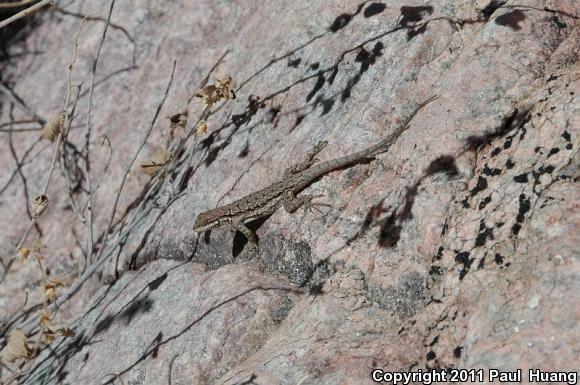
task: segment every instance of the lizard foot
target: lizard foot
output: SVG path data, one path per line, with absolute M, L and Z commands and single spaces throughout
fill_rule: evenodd
M 313 212 L 314 209 L 322 215 L 322 211 L 317 207 L 333 207 L 330 204 L 321 202 L 312 202 L 313 199 L 319 198 L 324 196 L 324 194 L 316 194 L 318 195 L 313 195 L 303 196 L 299 198 L 304 199 L 304 208 L 306 212 Z

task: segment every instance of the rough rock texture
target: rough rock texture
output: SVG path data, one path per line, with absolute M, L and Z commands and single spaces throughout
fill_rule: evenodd
M 579 96 L 580 85 L 578 4 L 575 0 L 499 1 L 254 1 L 136 2 L 117 0 L 99 62 L 92 106 L 91 170 L 94 180 L 104 176 L 92 202 L 96 254 L 102 249 L 103 262 L 82 288 L 59 308 L 58 319 L 76 330 L 76 336 L 58 340 L 23 367 L 19 381 L 32 384 L 161 383 L 184 384 L 371 384 L 371 368 L 390 370 L 469 368 L 576 370 L 580 341 L 580 283 Z M 196 214 L 265 187 L 320 140 L 330 141 L 320 160 L 351 153 L 385 137 L 419 103 L 434 93 L 441 97 L 421 112 L 390 152 L 371 162 L 329 174 L 308 189 L 332 207 L 290 215 L 283 210 L 251 225 L 260 237 L 260 256 L 249 259 L 242 236 L 221 228 L 198 238 L 190 229 Z M 62 11 L 46 11 L 39 26 L 14 52 L 25 53 L 5 62 L 1 80 L 43 120 L 57 113 L 63 101 L 72 41 L 81 23 L 75 15 L 96 12 L 106 19 L 109 1 L 76 1 Z M 50 164 L 51 146 L 33 133 L 0 134 L 0 249 L 1 256 L 10 256 L 27 226 L 26 205 L 41 190 Z M 166 178 L 149 178 L 134 165 L 123 191 L 111 233 L 103 239 L 121 178 L 147 130 L 169 79 L 173 60 L 178 61 L 170 94 L 139 161 L 145 161 L 158 147 L 172 147 L 185 134 L 178 130 L 172 143 L 169 116 L 188 110 L 190 131 L 202 107 L 187 100 L 211 71 L 210 80 L 230 73 L 237 83 L 237 99 L 219 104 L 207 121 L 210 129 L 203 137 L 189 140 Z M 41 244 L 44 264 L 55 273 L 68 273 L 72 285 L 85 268 L 85 228 L 72 209 L 65 180 L 59 167 L 49 191 L 50 205 L 26 245 Z M 22 304 L 25 288 L 32 290 L 24 315 L 1 331 L 20 327 L 30 332 L 38 313 L 28 309 L 40 300 L 41 275 L 33 260 L 18 260 L 0 289 L 0 321 Z M 89 19 L 80 36 L 78 60 L 73 75 L 74 84 L 84 83 L 69 141 L 81 150 L 86 130 L 89 75 L 104 23 Z M 31 118 L 6 95 L 0 93 L 0 123 Z M 78 157 L 78 187 L 72 194 L 81 203 L 86 199 L 83 158 Z M 113 150 L 109 169 L 107 147 L 100 145 L 105 134 Z M 23 167 L 17 173 L 11 145 Z

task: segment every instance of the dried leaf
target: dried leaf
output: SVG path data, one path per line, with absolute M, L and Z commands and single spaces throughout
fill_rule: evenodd
M 43 295 L 46 300 L 50 303 L 54 303 L 56 299 L 57 295 L 56 294 L 56 290 L 58 287 L 62 287 L 66 286 L 64 282 L 59 277 L 55 277 L 45 282 L 43 286 Z
M 42 136 L 48 140 L 52 143 L 56 140 L 59 134 L 61 133 L 64 122 L 65 115 L 63 111 L 57 116 L 48 120 L 44 127 L 42 131 Z
M 170 129 L 173 131 L 178 128 L 184 129 L 186 127 L 188 119 L 188 114 L 186 110 L 185 112 L 176 114 L 170 117 Z
M 151 158 L 149 163 L 142 163 L 141 166 L 144 173 L 150 176 L 154 175 L 161 170 L 165 170 L 166 166 L 169 164 L 173 157 L 170 151 L 166 149 L 158 149 Z
M 46 195 L 42 194 L 35 197 L 32 203 L 32 213 L 34 218 L 38 218 L 46 208 L 48 205 L 48 198 Z
M 196 126 L 195 131 L 195 135 L 199 137 L 203 135 L 207 132 L 208 128 L 208 126 L 205 120 L 201 120 Z
M 2 358 L 4 362 L 8 363 L 12 363 L 19 359 L 23 358 L 25 359 L 29 358 L 30 350 L 28 346 L 26 335 L 25 336 L 24 332 L 18 329 L 15 329 L 11 331 L 8 339 L 8 343 L 2 351 Z
M 20 257 L 24 260 L 26 260 L 28 257 L 30 253 L 30 251 L 29 249 L 25 247 L 20 247 L 17 252 Z
M 61 336 L 66 337 L 74 337 L 76 334 L 72 329 L 64 327 L 65 328 L 61 328 L 57 329 L 57 331 Z
M 228 75 L 222 79 L 218 80 L 218 82 L 220 85 L 220 94 L 221 92 L 223 98 L 227 100 L 231 100 L 236 98 L 236 96 L 233 87 L 234 89 L 232 82 L 232 77 Z

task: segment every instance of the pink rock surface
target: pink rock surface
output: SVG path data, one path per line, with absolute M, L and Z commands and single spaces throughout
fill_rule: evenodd
M 576 370 L 580 336 L 580 221 L 578 179 L 579 4 L 573 0 L 527 1 L 406 1 L 384 2 L 323 1 L 135 2 L 117 0 L 99 61 L 92 107 L 91 167 L 93 178 L 104 177 L 93 201 L 95 248 L 106 258 L 94 275 L 59 309 L 59 320 L 76 330 L 76 337 L 56 341 L 23 368 L 19 381 L 32 384 L 161 383 L 184 384 L 371 384 L 371 369 L 398 370 L 469 368 Z M 436 93 L 440 98 L 420 112 L 392 150 L 369 163 L 331 173 L 307 189 L 332 207 L 289 215 L 283 209 L 254 225 L 260 238 L 260 256 L 249 261 L 240 235 L 221 228 L 199 238 L 191 229 L 195 215 L 267 186 L 322 139 L 330 142 L 319 158 L 323 161 L 361 149 L 388 135 L 421 101 Z M 42 22 L 14 51 L 40 51 L 3 62 L 2 80 L 37 114 L 46 120 L 58 112 L 63 100 L 72 43 L 81 19 L 50 9 L 39 15 Z M 103 238 L 122 176 L 152 120 L 169 78 L 174 59 L 177 63 L 172 89 L 138 163 L 170 142 L 169 116 L 188 110 L 190 128 L 203 107 L 186 101 L 211 70 L 210 80 L 230 74 L 238 86 L 236 99 L 219 105 L 208 119 L 208 134 L 189 142 L 165 179 L 150 179 L 134 164 L 123 191 L 111 233 L 103 246 Z M 7 132 L 0 134 L 0 250 L 5 264 L 27 226 L 26 205 L 42 188 L 51 159 L 51 146 L 35 133 L 13 133 L 11 137 L 27 185 L 16 171 Z M 25 245 L 42 244 L 43 263 L 55 274 L 68 273 L 73 284 L 84 269 L 85 228 L 72 209 L 60 165 L 49 191 L 50 206 Z M 39 302 L 42 277 L 33 259 L 17 262 L 0 288 L 0 321 L 21 305 L 25 288 L 31 290 L 29 305 Z M 89 19 L 81 34 L 73 82 L 88 91 L 91 65 L 105 23 Z M 80 98 L 70 142 L 81 150 L 86 129 L 88 93 Z M 67 4 L 67 13 L 108 15 L 108 0 Z M 0 123 L 29 117 L 0 92 Z M 0 334 L 1 347 L 10 328 L 29 328 L 37 313 L 29 312 Z M 109 150 L 100 144 L 105 135 L 112 145 L 111 167 L 104 172 Z M 86 180 L 81 177 L 75 199 L 84 203 Z

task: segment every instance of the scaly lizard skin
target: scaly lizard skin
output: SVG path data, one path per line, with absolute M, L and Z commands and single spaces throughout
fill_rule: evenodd
M 417 107 L 405 120 L 394 133 L 376 144 L 360 151 L 345 156 L 319 163 L 315 157 L 329 142 L 321 141 L 308 153 L 304 161 L 294 165 L 285 170 L 282 179 L 261 190 L 257 191 L 229 204 L 215 208 L 199 214 L 193 227 L 194 232 L 201 233 L 221 225 L 229 225 L 234 229 L 240 231 L 247 239 L 252 250 L 257 252 L 257 242 L 255 234 L 242 222 L 272 215 L 277 210 L 283 206 L 288 213 L 293 213 L 303 205 L 310 205 L 311 200 L 321 195 L 304 195 L 297 197 L 296 194 L 300 192 L 322 176 L 334 170 L 366 161 L 381 153 L 388 151 L 390 147 L 409 126 L 411 121 L 418 111 L 437 98 L 439 96 L 432 96 Z

